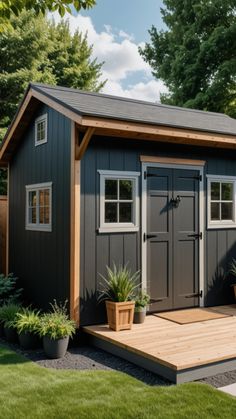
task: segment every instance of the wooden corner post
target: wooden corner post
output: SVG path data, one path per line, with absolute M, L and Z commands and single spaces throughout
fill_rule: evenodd
M 76 124 L 71 120 L 71 229 L 70 233 L 71 237 L 70 244 L 70 315 L 71 319 L 75 320 L 77 327 L 79 327 L 80 312 L 79 297 L 80 275 L 80 160 L 76 160 L 76 151 L 77 131 Z

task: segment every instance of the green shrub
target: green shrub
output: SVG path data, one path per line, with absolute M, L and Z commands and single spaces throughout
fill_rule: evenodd
M 64 338 L 68 336 L 71 337 L 75 332 L 76 326 L 74 321 L 70 320 L 67 314 L 66 310 L 66 306 L 67 302 L 62 305 L 58 304 L 54 299 L 54 304 L 51 304 L 52 312 L 46 313 L 41 316 L 39 325 L 38 330 L 40 337 L 47 336 L 52 339 L 59 339 Z
M 22 307 L 18 304 L 9 303 L 11 304 L 6 304 L 1 307 L 0 308 L 0 322 L 4 324 L 4 326 L 9 327 L 15 327 L 15 321 L 18 313 L 21 311 Z
M 110 300 L 116 302 L 120 302 L 131 301 L 135 295 L 135 291 L 139 284 L 137 284 L 139 276 L 139 271 L 132 274 L 130 269 L 129 271 L 126 264 L 123 268 L 121 265 L 117 268 L 115 264 L 113 264 L 113 269 L 112 269 L 106 265 L 107 271 L 107 278 L 101 275 L 104 282 L 101 286 L 99 301 L 106 300 Z
M 21 295 L 23 290 L 22 288 L 18 289 L 16 287 L 16 283 L 18 279 L 11 273 L 7 276 L 3 275 L 5 274 L 0 274 L 0 306 L 10 303 L 16 303 L 19 299 Z
M 136 312 L 141 311 L 148 305 L 150 301 L 150 297 L 145 291 L 140 289 L 135 298 L 135 310 Z
M 17 330 L 18 333 L 30 333 L 37 334 L 40 324 L 40 311 L 36 311 L 29 308 L 22 308 L 22 310 L 16 314 L 16 318 L 14 322 L 14 325 Z

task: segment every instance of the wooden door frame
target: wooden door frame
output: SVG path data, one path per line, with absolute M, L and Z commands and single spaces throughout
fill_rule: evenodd
M 147 231 L 147 181 L 145 177 L 145 173 L 148 167 L 169 169 L 197 170 L 201 178 L 199 182 L 199 231 L 202 232 L 202 238 L 199 242 L 199 289 L 202 290 L 202 297 L 199 298 L 199 306 L 204 308 L 204 287 L 205 283 L 204 279 L 205 275 L 204 247 L 205 237 L 205 227 L 204 204 L 204 161 L 189 160 L 179 159 L 175 158 L 173 163 L 170 162 L 171 158 L 167 158 L 165 163 L 163 157 L 159 159 L 157 157 L 155 162 L 153 157 L 148 162 L 148 158 L 141 156 L 142 166 L 142 176 L 141 205 L 142 209 L 141 230 L 141 239 L 142 243 L 141 248 L 141 256 L 142 266 L 141 270 L 142 286 L 143 289 L 147 289 L 147 241 L 143 240 L 144 235 Z

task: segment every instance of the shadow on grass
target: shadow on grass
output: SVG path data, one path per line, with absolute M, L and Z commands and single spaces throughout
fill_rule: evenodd
M 21 355 L 12 351 L 7 344 L 4 344 L 4 342 L 0 341 L 0 365 L 6 365 L 19 364 L 28 363 L 30 362 L 29 359 L 28 359 Z

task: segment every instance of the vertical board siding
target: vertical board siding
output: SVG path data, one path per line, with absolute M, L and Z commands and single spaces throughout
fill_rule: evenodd
M 18 276 L 25 290 L 25 297 L 28 302 L 45 309 L 49 309 L 49 304 L 54 298 L 62 302 L 69 298 L 70 258 L 70 138 L 70 120 L 48 107 L 43 105 L 38 111 L 35 117 L 48 112 L 48 140 L 46 144 L 35 147 L 34 140 L 34 119 L 26 133 L 10 164 L 10 206 L 9 210 L 10 220 L 9 236 L 10 240 L 9 257 L 9 270 Z M 25 186 L 29 184 L 42 183 L 52 181 L 52 232 L 25 231 L 25 213 L 26 199 Z
M 6 274 L 6 255 L 7 235 L 7 212 L 8 204 L 7 197 L 5 196 L 0 196 L 0 273 L 2 273 Z
M 81 163 L 81 303 L 81 325 L 104 322 L 105 318 L 104 306 L 96 303 L 101 281 L 100 274 L 106 274 L 106 265 L 112 266 L 112 262 L 124 264 L 128 263 L 132 271 L 141 270 L 141 175 L 139 180 L 140 213 L 140 231 L 136 233 L 112 233 L 106 234 L 97 232 L 99 225 L 99 193 L 100 187 L 98 170 L 112 170 L 141 171 L 140 155 L 150 155 L 206 160 L 205 174 L 236 176 L 236 153 L 232 151 L 217 150 L 178 145 L 107 138 L 94 137 L 89 146 Z M 233 301 L 230 286 L 230 279 L 227 273 L 232 256 L 236 258 L 236 229 L 218 230 L 209 230 L 205 229 L 205 305 L 227 304 Z M 205 226 L 207 222 L 206 192 L 207 182 L 204 178 Z

